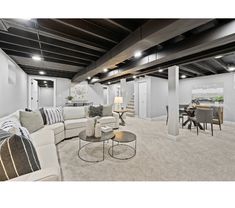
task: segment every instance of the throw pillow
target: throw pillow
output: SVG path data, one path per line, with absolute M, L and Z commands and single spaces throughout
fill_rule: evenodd
M 112 105 L 103 105 L 103 109 L 102 116 L 112 116 L 113 115 L 112 112 Z
M 29 132 L 30 133 L 32 133 L 44 127 L 43 120 L 41 115 L 39 111 L 32 112 L 20 111 L 20 121 L 22 126 L 26 128 Z
M 10 133 L 13 134 L 18 134 L 16 135 L 27 137 L 25 138 L 30 139 L 30 135 L 27 129 L 21 126 L 20 127 L 20 123 L 16 122 L 13 120 L 10 119 L 5 121 L 1 124 L 0 129 Z
M 43 108 L 40 108 L 39 111 L 41 114 L 43 121 L 44 125 L 48 124 L 47 123 L 46 116 Z
M 7 180 L 36 171 L 41 169 L 37 154 L 35 149 L 31 141 L 21 136 L 16 135 L 12 135 L 9 133 L 5 132 L 2 130 L 0 130 L 0 136 L 1 134 L 0 141 L 0 181 L 4 181 Z
M 103 106 L 99 105 L 101 106 L 94 107 L 96 106 L 90 106 L 89 109 L 89 117 L 93 117 L 100 116 L 101 117 L 102 116 Z
M 51 125 L 52 124 L 60 122 L 63 122 L 64 121 L 62 113 L 62 107 L 58 107 L 54 108 L 44 108 L 44 111 L 46 116 L 47 124 Z

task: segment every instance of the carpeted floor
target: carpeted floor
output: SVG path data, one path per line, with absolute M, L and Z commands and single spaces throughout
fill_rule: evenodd
M 122 130 L 128 130 L 137 134 L 137 152 L 135 157 L 129 160 L 122 161 L 111 158 L 108 153 L 111 142 L 107 143 L 105 147 L 105 161 L 97 163 L 88 163 L 83 161 L 78 158 L 78 138 L 63 141 L 58 146 L 58 152 L 62 169 L 63 180 L 68 181 L 169 181 L 190 181 L 235 180 L 235 125 L 222 125 L 222 131 L 215 125 L 214 135 L 212 138 L 210 130 L 199 132 L 199 136 L 196 135 L 196 130 L 192 129 L 191 133 L 188 129 L 180 129 L 180 135 L 176 142 L 167 138 L 167 128 L 164 121 L 152 121 L 135 118 L 126 118 L 127 126 L 119 128 Z M 92 155 L 101 156 L 101 144 L 90 147 L 82 153 L 86 156 Z M 125 148 L 123 153 L 128 154 Z

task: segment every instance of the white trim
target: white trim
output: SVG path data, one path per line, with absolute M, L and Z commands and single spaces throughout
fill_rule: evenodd
M 173 135 L 167 134 L 167 138 L 174 141 L 178 141 L 177 140 L 179 136 L 180 135 L 175 136 Z
M 41 77 L 43 76 L 28 76 L 28 108 L 31 109 L 31 98 L 30 100 L 31 96 L 31 81 L 34 79 L 44 80 L 48 80 L 53 81 L 54 85 L 54 90 L 53 103 L 53 107 L 56 107 L 56 78 L 53 78 L 45 76 Z

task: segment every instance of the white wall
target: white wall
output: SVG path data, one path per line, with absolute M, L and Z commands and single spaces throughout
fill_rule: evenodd
M 53 100 L 54 92 L 54 88 L 39 87 L 39 106 L 42 107 L 53 107 Z
M 147 86 L 147 110 L 146 108 L 147 114 L 147 118 L 152 118 L 161 116 L 166 114 L 166 106 L 168 102 L 168 81 L 165 79 L 147 76 L 144 78 L 142 78 L 135 81 L 134 91 L 135 99 L 135 114 L 138 115 L 138 109 L 139 97 L 138 86 L 139 82 L 146 82 Z
M 104 104 L 104 95 L 103 86 L 101 84 L 97 83 L 93 84 L 95 85 L 88 85 L 88 98 L 89 100 L 87 101 L 94 103 L 92 104 L 96 105 Z
M 66 99 L 70 94 L 71 81 L 70 79 L 62 78 L 55 78 L 56 80 L 56 106 L 64 106 L 67 101 L 67 99 Z
M 184 80 L 180 80 L 179 85 L 179 103 L 186 104 L 191 102 L 192 95 L 192 91 L 193 87 L 203 85 L 219 83 L 223 83 L 224 85 L 224 120 L 227 121 L 235 121 L 235 73 L 226 73 L 224 74 L 214 75 L 195 78 L 186 79 Z
M 0 49 L 0 117 L 2 117 L 11 113 L 19 109 L 23 109 L 27 107 L 27 74 L 12 60 Z

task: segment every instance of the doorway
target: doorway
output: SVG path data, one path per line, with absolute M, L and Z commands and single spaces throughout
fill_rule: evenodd
M 139 117 L 142 118 L 146 118 L 147 116 L 147 83 L 145 82 L 139 82 L 139 90 L 138 88 L 139 94 Z
M 28 104 L 28 108 L 32 110 L 36 110 L 43 107 L 55 107 L 56 105 L 56 81 L 55 79 L 40 77 L 34 76 L 36 77 L 29 77 L 28 96 L 29 94 Z
M 104 98 L 103 96 L 104 101 L 103 99 L 104 104 L 109 104 L 109 94 L 108 87 L 104 86 L 106 87 L 103 87 L 103 94 Z

